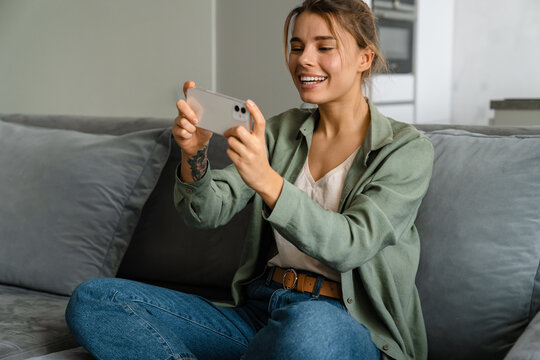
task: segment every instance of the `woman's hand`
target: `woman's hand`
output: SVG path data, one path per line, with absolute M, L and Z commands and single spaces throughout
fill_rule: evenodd
M 208 144 L 212 135 L 212 132 L 197 127 L 198 120 L 194 111 L 184 100 L 180 100 L 176 103 L 178 111 L 178 117 L 175 118 L 172 133 L 174 138 L 182 150 L 183 153 L 189 157 L 194 156 Z M 192 81 L 188 81 L 184 83 L 183 91 L 185 96 L 188 88 L 194 88 L 196 84 Z
M 235 165 L 244 182 L 261 196 L 267 205 L 272 209 L 280 195 L 283 184 L 283 180 L 281 176 L 271 168 L 268 159 L 267 151 L 265 143 L 265 121 L 264 117 L 254 102 L 249 99 L 246 103 L 248 110 L 254 120 L 254 126 L 253 131 L 249 131 L 243 127 L 239 126 L 229 129 L 223 134 L 228 140 L 229 147 L 227 154 Z
M 183 100 L 177 101 L 178 116 L 174 121 L 172 132 L 174 138 L 182 150 L 182 161 L 179 174 L 182 181 L 191 183 L 201 179 L 206 172 L 207 166 L 207 147 L 213 133 L 195 126 L 198 122 L 196 115 L 192 108 Z M 186 96 L 187 89 L 195 87 L 195 83 L 191 81 L 186 81 L 183 88 L 184 94 Z

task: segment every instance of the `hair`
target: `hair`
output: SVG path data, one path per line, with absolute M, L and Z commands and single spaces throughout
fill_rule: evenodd
M 380 50 L 376 26 L 376 18 L 367 4 L 361 0 L 305 0 L 301 5 L 291 10 L 285 21 L 284 30 L 284 54 L 286 63 L 288 63 L 288 41 L 290 25 L 297 19 L 300 14 L 307 12 L 319 15 L 324 19 L 334 37 L 339 40 L 339 37 L 334 26 L 335 22 L 340 25 L 355 38 L 358 45 L 361 49 L 370 48 L 374 53 L 374 58 L 371 67 L 362 73 L 361 78 L 362 84 L 370 81 L 373 73 L 380 72 L 386 72 L 388 69 L 385 58 Z

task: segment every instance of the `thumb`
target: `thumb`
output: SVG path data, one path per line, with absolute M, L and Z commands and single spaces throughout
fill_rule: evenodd
M 184 96 L 187 97 L 187 90 L 190 88 L 194 88 L 195 86 L 195 82 L 191 81 L 186 81 L 183 86 L 183 88 Z
M 266 123 L 263 115 L 256 104 L 251 100 L 247 100 L 246 103 L 249 112 L 254 120 L 254 125 L 253 132 L 256 136 L 260 138 L 264 138 L 265 132 L 265 127 Z

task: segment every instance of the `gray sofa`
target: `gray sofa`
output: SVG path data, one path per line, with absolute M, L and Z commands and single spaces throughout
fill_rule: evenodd
M 175 167 L 179 161 L 179 150 L 169 135 L 170 120 L 145 118 L 110 118 L 0 114 L 0 284 L 0 359 L 92 359 L 70 336 L 64 321 L 64 311 L 73 287 L 85 279 L 104 276 L 119 276 L 199 294 L 218 300 L 229 300 L 228 286 L 241 255 L 246 210 L 240 213 L 225 227 L 210 231 L 188 230 L 175 212 L 172 200 Z M 540 359 L 540 158 L 540 128 L 499 128 L 475 126 L 418 125 L 432 140 L 436 153 L 432 182 L 419 212 L 416 224 L 422 241 L 421 261 L 417 278 L 429 340 L 429 359 Z M 213 136 L 209 157 L 214 169 L 229 165 L 223 137 Z

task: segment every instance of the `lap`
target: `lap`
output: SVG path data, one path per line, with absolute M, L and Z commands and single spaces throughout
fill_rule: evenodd
M 294 294 L 284 293 L 286 297 L 302 297 L 301 301 L 287 300 L 271 312 L 267 326 L 257 333 L 249 345 L 245 355 L 245 359 L 273 359 L 277 358 L 298 359 L 380 359 L 380 352 L 372 341 L 369 330 L 350 316 L 345 307 L 338 301 L 326 298 L 314 299 L 305 294 Z
M 176 341 L 184 345 L 200 359 L 211 358 L 217 354 L 241 354 L 245 352 L 245 359 L 273 359 L 277 358 L 300 359 L 322 359 L 326 358 L 355 359 L 380 359 L 380 354 L 371 340 L 368 329 L 351 317 L 340 302 L 323 297 L 316 299 L 304 294 L 278 289 L 270 289 L 261 284 L 252 287 L 252 295 L 260 294 L 260 298 L 252 299 L 251 306 L 233 308 L 217 306 L 205 298 L 129 280 L 112 278 L 91 280 L 80 285 L 75 291 L 68 307 L 67 319 L 71 318 L 70 327 L 87 326 L 93 321 L 102 328 L 103 317 L 108 317 L 110 323 L 115 322 L 131 328 L 137 323 L 128 323 L 129 316 L 134 314 L 154 327 L 172 343 Z M 105 331 L 102 336 L 107 336 Z

